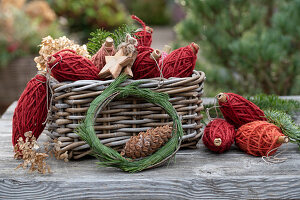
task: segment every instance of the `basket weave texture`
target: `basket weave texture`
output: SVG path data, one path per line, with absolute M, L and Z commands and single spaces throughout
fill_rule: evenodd
M 49 82 L 53 93 L 53 98 L 51 102 L 52 112 L 46 128 L 46 134 L 50 137 L 52 142 L 56 139 L 61 142 L 61 154 L 67 151 L 69 158 L 78 159 L 91 153 L 90 146 L 80 139 L 75 130 L 85 117 L 86 112 L 94 98 L 101 94 L 109 85 L 113 80 L 104 81 L 92 80 L 81 80 L 79 81 L 58 83 L 54 81 Z M 104 144 L 119 151 L 121 151 L 126 143 L 132 135 L 136 135 L 140 132 L 152 128 L 168 124 L 172 125 L 172 120 L 161 107 L 134 97 L 130 97 L 125 99 L 115 99 L 106 106 L 98 115 L 95 121 L 94 128 L 100 141 Z M 201 120 L 203 118 L 201 111 L 204 109 L 201 98 L 203 91 L 205 76 L 203 72 L 194 71 L 192 77 L 163 79 L 163 81 L 158 78 L 138 80 L 128 80 L 120 86 L 124 86 L 137 81 L 143 81 L 138 87 L 150 89 L 154 91 L 167 93 L 170 97 L 170 101 L 178 113 L 181 118 L 184 131 L 181 147 L 186 147 L 195 148 L 203 132 Z

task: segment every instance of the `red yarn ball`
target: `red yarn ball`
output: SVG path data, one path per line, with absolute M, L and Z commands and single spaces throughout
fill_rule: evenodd
M 209 122 L 207 126 L 205 127 L 202 139 L 205 146 L 212 151 L 219 153 L 223 153 L 224 151 L 229 150 L 231 146 L 234 142 L 235 134 L 235 130 L 234 126 L 233 126 L 224 120 L 222 119 L 216 119 L 210 122 Z
M 60 82 L 66 81 L 89 80 L 99 80 L 99 79 L 98 75 L 100 71 L 94 65 L 90 60 L 82 56 L 76 54 L 76 52 L 72 50 L 66 49 L 64 49 L 54 54 L 51 59 L 52 59 L 48 65 L 48 70 L 51 71 L 51 75 Z
M 145 47 L 143 50 L 139 52 L 134 63 L 132 67 L 133 77 L 135 79 L 142 79 L 159 77 L 160 76 L 160 72 L 158 67 L 157 65 L 158 59 L 156 60 L 153 59 L 151 55 L 151 53 L 155 50 L 151 49 L 145 50 Z M 140 48 L 139 48 L 140 50 L 142 49 Z
M 269 123 L 265 121 L 255 121 L 246 124 L 240 127 L 237 131 L 235 141 L 236 141 L 236 145 L 242 150 L 251 155 L 256 156 L 267 156 L 268 152 L 270 151 L 269 156 L 275 154 L 276 150 L 271 151 L 271 150 L 280 146 L 282 144 L 277 142 L 280 136 L 284 136 L 282 132 L 278 127 L 273 124 Z
M 154 51 L 154 49 L 150 47 L 144 46 L 139 46 L 135 49 L 137 49 L 138 53 L 141 53 L 145 51 L 152 51 L 150 52 Z
M 100 72 L 104 66 L 106 65 L 105 56 L 112 56 L 116 53 L 115 52 L 114 46 L 109 47 L 105 46 L 105 42 L 95 55 L 94 54 L 91 60 L 93 64 L 94 64 L 96 68 L 97 67 Z
M 218 95 L 219 105 L 221 106 L 220 109 L 226 121 L 235 126 L 235 128 L 239 128 L 241 126 L 247 123 L 254 121 L 267 121 L 263 111 L 257 106 L 253 103 L 248 100 L 237 94 L 231 93 L 222 93 Z
M 146 26 L 144 22 L 136 16 L 134 15 L 132 15 L 131 18 L 135 20 L 141 24 L 143 28 L 134 33 L 136 40 L 137 38 L 138 43 L 137 47 L 142 46 L 150 47 L 152 42 L 152 34 L 153 30 L 150 27 Z
M 165 78 L 176 77 L 187 77 L 191 76 L 195 67 L 196 62 L 197 58 L 197 53 L 198 49 L 194 47 L 194 51 L 191 46 L 195 45 L 194 44 L 193 42 L 192 44 L 185 47 L 182 47 L 173 51 L 167 56 L 165 58 L 163 62 L 163 66 L 161 62 L 160 68 L 162 68 L 163 77 Z
M 15 109 L 13 117 L 12 126 L 12 142 L 14 146 L 19 138 L 22 137 L 25 142 L 24 133 L 31 131 L 36 138 L 37 139 L 45 128 L 45 124 L 42 123 L 46 120 L 47 114 L 47 100 L 46 81 L 46 77 L 38 74 L 32 79 L 28 82 L 26 87 L 20 97 L 18 101 L 17 107 Z

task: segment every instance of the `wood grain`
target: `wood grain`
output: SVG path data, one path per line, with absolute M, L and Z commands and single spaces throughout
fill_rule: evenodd
M 52 174 L 42 175 L 35 173 L 31 174 L 22 169 L 15 170 L 20 161 L 13 159 L 13 149 L 11 143 L 11 118 L 12 114 L 6 113 L 0 121 L 0 199 L 271 199 L 300 199 L 300 154 L 297 145 L 289 144 L 288 149 L 282 156 L 289 157 L 286 162 L 274 165 L 267 164 L 259 157 L 248 156 L 233 146 L 229 152 L 220 155 L 212 153 L 205 148 L 201 142 L 198 145 L 198 149 L 192 150 L 182 150 L 177 153 L 176 160 L 164 166 L 134 174 L 129 174 L 113 168 L 99 168 L 96 164 L 96 159 L 92 158 L 73 161 L 67 163 L 50 158 L 48 162 L 53 172 Z M 38 140 L 40 144 L 48 138 L 44 134 Z M 285 146 L 281 146 L 280 151 L 284 150 Z M 300 119 L 300 112 L 296 118 Z M 14 109 L 12 106 L 7 112 Z

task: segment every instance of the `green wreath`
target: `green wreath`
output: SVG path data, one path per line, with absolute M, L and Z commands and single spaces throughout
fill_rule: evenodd
M 103 93 L 94 99 L 91 103 L 86 115 L 85 120 L 81 123 L 76 132 L 82 139 L 87 142 L 93 151 L 92 155 L 99 159 L 98 165 L 103 166 L 107 166 L 116 167 L 128 172 L 136 172 L 157 166 L 165 162 L 169 159 L 173 157 L 178 150 L 180 146 L 183 134 L 182 124 L 176 111 L 170 102 L 167 94 L 163 93 L 154 92 L 149 89 L 142 89 L 137 87 L 141 82 L 133 83 L 124 87 L 119 87 L 119 85 L 127 79 L 127 75 L 123 74 L 111 83 L 109 87 L 103 91 Z M 116 97 L 124 98 L 128 96 L 134 96 L 145 99 L 149 102 L 161 106 L 172 119 L 173 121 L 172 137 L 166 144 L 153 154 L 142 159 L 133 161 L 128 160 L 122 156 L 115 150 L 102 144 L 96 135 L 94 128 L 94 121 L 99 112 L 111 101 Z

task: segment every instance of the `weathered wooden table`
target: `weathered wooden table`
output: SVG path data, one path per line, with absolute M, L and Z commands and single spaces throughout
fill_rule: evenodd
M 289 157 L 286 162 L 279 164 L 267 164 L 260 158 L 247 155 L 241 152 L 234 146 L 229 152 L 219 155 L 210 152 L 199 143 L 199 149 L 191 150 L 181 150 L 176 156 L 176 162 L 165 166 L 133 174 L 126 173 L 113 168 L 99 168 L 95 163 L 97 159 L 87 159 L 79 161 L 71 161 L 67 163 L 53 159 L 48 161 L 54 173 L 46 175 L 35 173 L 30 174 L 22 169 L 14 170 L 21 162 L 13 159 L 13 149 L 11 143 L 12 114 L 16 104 L 15 102 L 0 119 L 0 199 L 198 199 L 202 198 L 217 199 L 229 198 L 234 199 L 261 199 L 265 198 L 284 199 L 300 199 L 300 152 L 295 144 L 288 144 L 288 151 L 282 155 Z M 38 140 L 46 140 L 45 135 Z M 297 119 L 299 124 L 299 116 Z

